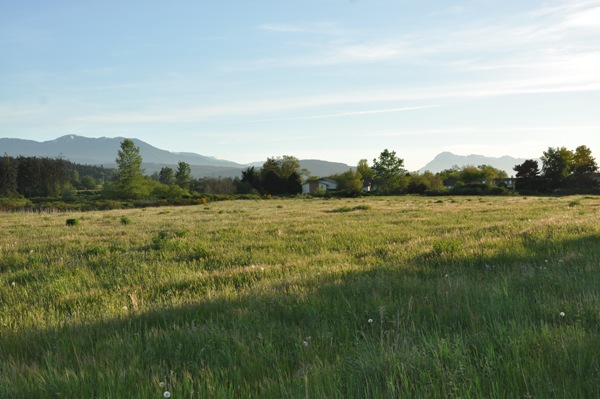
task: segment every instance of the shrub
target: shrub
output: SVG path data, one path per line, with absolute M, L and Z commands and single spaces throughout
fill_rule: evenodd
M 127 225 L 131 224 L 131 219 L 126 216 L 121 216 L 120 220 L 121 224 L 126 225 Z
M 69 226 L 75 226 L 79 225 L 79 220 L 74 218 L 71 218 L 66 220 L 66 225 Z
M 345 206 L 329 211 L 331 213 L 343 213 L 348 212 L 359 211 L 370 210 L 372 206 L 366 205 L 360 205 L 353 207 Z

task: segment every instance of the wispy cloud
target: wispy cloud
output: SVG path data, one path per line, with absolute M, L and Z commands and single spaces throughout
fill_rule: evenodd
M 381 132 L 370 134 L 373 136 L 382 136 L 386 137 L 401 136 L 445 135 L 452 136 L 459 134 L 475 135 L 490 134 L 496 135 L 511 132 L 512 134 L 554 132 L 564 132 L 568 131 L 591 132 L 600 130 L 600 125 L 592 124 L 586 125 L 563 125 L 541 126 L 519 126 L 511 125 L 499 127 L 497 126 L 463 126 L 448 128 L 431 128 L 409 129 Z
M 348 34 L 350 31 L 341 27 L 338 23 L 332 22 L 311 22 L 309 23 L 272 23 L 264 24 L 259 27 L 261 30 L 279 33 L 298 33 L 309 34 L 332 35 L 336 36 Z
M 395 61 L 402 67 L 423 65 L 441 68 L 448 66 L 453 67 L 455 71 L 461 71 L 461 63 L 467 60 L 465 71 L 476 68 L 501 70 L 505 67 L 512 69 L 521 68 L 525 69 L 538 68 L 534 73 L 550 71 L 546 67 L 560 59 L 567 60 L 573 55 L 580 56 L 597 51 L 596 41 L 580 40 L 582 36 L 600 34 L 600 0 L 586 1 L 569 1 L 557 7 L 544 7 L 508 18 L 489 18 L 483 22 L 474 22 L 469 26 L 448 26 L 443 28 L 422 30 L 413 27 L 410 31 L 397 31 L 380 38 L 361 39 L 347 34 L 345 40 L 321 43 L 315 42 L 314 46 L 302 46 L 299 54 L 278 58 L 263 59 L 251 64 L 255 68 L 265 67 L 292 68 L 333 66 L 343 64 L 373 63 Z M 309 24 L 294 25 L 271 24 L 262 27 L 273 31 L 304 33 L 319 31 Z M 453 12 L 463 12 L 463 7 L 455 7 Z M 334 24 L 336 32 L 344 31 Z M 580 68 L 572 70 L 577 74 Z
M 433 105 L 427 105 L 425 106 L 414 106 L 393 108 L 377 109 L 357 111 L 347 111 L 334 113 L 314 115 L 303 116 L 282 118 L 260 119 L 253 121 L 257 123 L 262 122 L 298 121 L 301 120 L 312 120 L 336 118 L 358 116 L 373 115 L 378 114 L 402 112 L 434 108 L 437 106 Z
M 378 104 L 400 102 L 431 100 L 452 100 L 483 97 L 494 97 L 525 94 L 582 92 L 600 91 L 600 76 L 580 80 L 576 75 L 552 76 L 534 78 L 509 79 L 453 85 L 420 87 L 415 88 L 399 87 L 382 90 L 366 90 L 315 95 L 307 97 L 282 97 L 270 99 L 217 105 L 172 109 L 168 108 L 156 108 L 143 112 L 111 112 L 80 116 L 72 118 L 72 122 L 99 123 L 168 123 L 193 122 L 234 117 L 261 116 L 268 116 L 324 106 L 342 106 L 350 104 Z M 345 111 L 309 116 L 290 116 L 261 118 L 261 120 L 321 119 L 357 115 L 396 112 L 420 109 L 433 106 L 394 107 L 380 108 L 376 110 L 354 111 Z

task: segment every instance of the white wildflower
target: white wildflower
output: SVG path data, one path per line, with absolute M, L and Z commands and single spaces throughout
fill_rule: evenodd
M 565 316 L 565 313 L 564 312 L 560 312 L 560 316 L 563 317 Z
M 163 394 L 164 398 L 170 398 L 171 395 L 169 391 L 165 391 Z
M 372 324 L 373 323 L 373 319 L 371 318 L 368 319 L 368 324 Z
M 16 286 L 16 282 L 14 281 L 12 281 L 11 286 L 14 287 Z

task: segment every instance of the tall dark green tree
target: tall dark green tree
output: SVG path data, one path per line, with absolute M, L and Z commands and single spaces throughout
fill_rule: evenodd
M 9 196 L 17 194 L 17 169 L 15 165 L 15 160 L 11 157 L 5 154 L 0 160 L 0 196 Z
M 261 192 L 262 189 L 261 184 L 261 178 L 260 173 L 256 170 L 254 166 L 249 167 L 242 171 L 241 183 L 243 187 L 242 190 L 248 192 L 248 193 L 254 191 Z
M 530 159 L 528 159 L 521 164 L 515 165 L 513 169 L 516 173 L 516 178 L 533 178 L 538 177 L 540 173 L 538 161 Z
M 297 194 L 302 192 L 301 174 L 300 163 L 298 159 L 292 156 L 282 156 L 284 157 L 268 158 L 265 162 L 260 172 L 261 189 L 265 193 L 276 195 Z
M 544 152 L 541 158 L 543 164 L 542 171 L 545 178 L 549 179 L 551 188 L 556 189 L 565 187 L 566 180 L 572 173 L 573 160 L 574 156 L 573 152 L 564 147 L 556 148 L 549 147 L 547 151 Z
M 19 193 L 26 197 L 42 196 L 42 180 L 41 163 L 38 158 L 32 157 L 21 157 L 23 156 L 17 158 L 17 185 Z
M 175 184 L 175 174 L 173 169 L 169 167 L 162 167 L 159 173 L 158 179 L 160 183 L 167 185 L 171 185 Z
M 175 181 L 178 186 L 184 189 L 189 189 L 192 179 L 191 172 L 191 168 L 189 164 L 185 162 L 180 161 L 178 164 L 178 168 L 175 174 Z
M 529 159 L 520 164 L 515 165 L 513 169 L 516 173 L 516 189 L 522 191 L 526 190 L 531 191 L 542 192 L 546 190 L 547 183 L 547 179 L 541 177 L 540 174 L 539 164 L 537 160 Z
M 116 161 L 118 168 L 115 183 L 116 190 L 119 197 L 127 199 L 140 198 L 145 194 L 145 185 L 144 172 L 142 168 L 142 156 L 141 158 L 139 147 L 136 147 L 133 141 L 129 139 L 125 139 L 121 144 Z
M 19 157 L 16 159 L 17 167 L 17 192 L 27 197 L 54 197 L 60 195 L 65 187 L 70 186 L 68 167 L 67 161 L 61 158 L 56 159 L 32 157 Z

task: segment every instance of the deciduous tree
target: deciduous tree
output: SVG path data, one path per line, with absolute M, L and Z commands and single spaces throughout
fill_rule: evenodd
M 549 147 L 547 151 L 544 152 L 541 158 L 543 165 L 542 169 L 543 175 L 551 182 L 551 188 L 560 188 L 564 187 L 566 179 L 569 177 L 572 171 L 573 161 L 574 156 L 573 152 L 564 147 L 556 148 Z
M 265 193 L 276 195 L 285 194 L 297 194 L 302 192 L 301 172 L 299 159 L 292 156 L 283 155 L 283 157 L 269 158 L 265 162 L 260 172 L 261 189 Z
M 572 170 L 574 175 L 582 175 L 596 173 L 598 170 L 598 166 L 595 159 L 592 155 L 591 149 L 584 145 L 580 145 L 582 146 L 577 147 L 574 153 L 573 158 Z
M 399 193 L 404 185 L 404 177 L 406 173 L 403 159 L 396 156 L 396 152 L 386 149 L 380 153 L 380 157 L 373 160 L 373 165 L 372 169 L 374 173 L 374 177 L 376 184 L 376 190 L 381 193 L 386 194 Z
M 357 168 L 356 167 L 357 172 L 361 175 L 362 179 L 367 180 L 372 180 L 374 176 L 374 173 L 370 166 L 369 167 L 368 162 L 366 159 L 362 159 L 358 161 Z
M 358 195 L 362 191 L 363 185 L 363 180 L 361 175 L 359 172 L 352 169 L 350 169 L 347 171 L 330 177 L 338 183 L 338 190 L 346 194 L 351 196 Z

